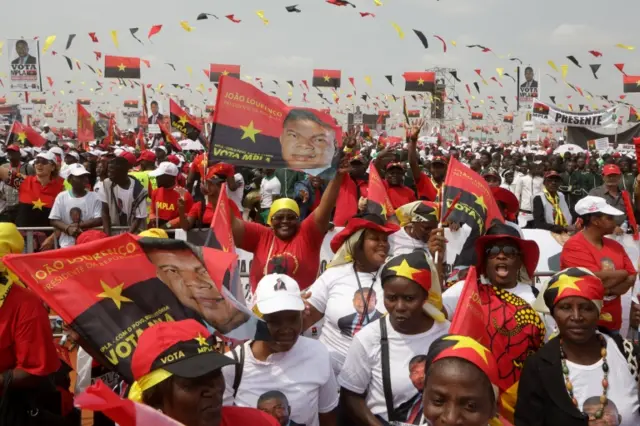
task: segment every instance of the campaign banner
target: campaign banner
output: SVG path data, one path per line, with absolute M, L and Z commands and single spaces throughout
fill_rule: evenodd
M 291 107 L 278 98 L 266 94 L 252 85 L 237 79 L 224 75 L 220 77 L 209 150 L 209 163 L 224 162 L 240 166 L 275 169 L 282 168 L 301 170 L 313 175 L 320 175 L 329 178 L 334 174 L 339 160 L 342 134 L 341 129 L 330 115 L 315 109 Z
M 245 305 L 244 300 L 234 298 L 228 288 L 236 270 L 237 254 L 189 245 L 185 241 L 150 238 L 139 239 L 130 234 L 121 235 L 81 245 L 53 251 L 22 255 L 4 256 L 3 261 L 28 287 L 44 301 L 104 359 L 101 360 L 131 382 L 131 359 L 139 337 L 145 329 L 156 323 L 192 319 L 198 320 L 214 333 L 238 340 L 267 337 L 265 325 Z
M 521 84 L 518 91 L 518 96 L 520 105 L 533 103 L 531 102 L 538 98 L 538 89 L 539 85 L 537 80 L 535 78 L 535 74 L 532 67 L 526 67 L 524 71 L 524 83 Z
M 9 83 L 11 91 L 30 92 L 38 92 L 42 91 L 42 83 L 40 66 L 39 47 L 39 41 L 32 39 L 7 39 L 9 66 Z
M 584 112 L 575 112 L 562 110 L 553 105 L 548 104 L 536 99 L 533 104 L 533 108 L 532 117 L 534 121 L 547 124 L 556 125 L 561 125 L 575 127 L 602 127 L 615 124 L 615 117 L 616 107 L 603 110 Z

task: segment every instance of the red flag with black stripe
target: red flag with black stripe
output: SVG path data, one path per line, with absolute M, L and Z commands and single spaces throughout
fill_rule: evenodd
M 637 76 L 625 75 L 623 77 L 623 93 L 640 93 L 640 75 Z
M 209 164 L 214 164 L 220 161 L 238 166 L 277 168 L 286 168 L 306 171 L 315 175 L 323 173 L 327 176 L 335 171 L 340 155 L 341 129 L 330 115 L 319 110 L 289 106 L 277 97 L 268 95 L 253 85 L 228 76 L 222 76 L 219 84 L 209 151 Z
M 202 131 L 202 128 L 195 118 L 182 109 L 173 99 L 170 99 L 170 115 L 171 127 L 179 132 L 189 139 L 193 140 L 197 140 Z
M 479 112 L 472 112 L 471 116 L 471 120 L 482 120 L 483 118 L 483 113 Z
M 83 98 L 79 98 L 77 102 L 82 105 L 91 105 L 91 99 Z
M 78 142 L 82 144 L 86 148 L 88 147 L 88 143 L 95 140 L 95 135 L 94 130 L 95 120 L 85 107 L 78 103 L 77 104 L 77 134 Z
M 137 108 L 138 106 L 138 100 L 125 100 L 124 103 L 124 107 L 131 108 Z
M 420 92 L 434 92 L 435 86 L 435 72 L 424 72 L 406 72 L 402 75 L 405 79 L 405 91 Z
M 339 88 L 341 85 L 341 70 L 336 70 L 314 69 L 312 83 L 313 87 L 326 87 Z
M 47 100 L 44 98 L 32 98 L 31 103 L 34 104 L 39 104 L 44 105 L 42 104 L 47 104 Z
M 395 211 L 389 197 L 384 184 L 376 168 L 371 166 L 369 176 L 368 192 L 367 201 L 367 205 L 366 209 L 368 213 L 374 214 L 386 218 L 393 216 Z
M 239 79 L 240 75 L 241 65 L 217 64 L 210 64 L 209 76 L 210 82 L 218 83 L 221 76 L 228 76 L 233 77 Z
M 508 123 L 513 123 L 514 119 L 514 118 L 513 114 L 505 114 L 503 117 L 503 122 Z
M 158 322 L 194 319 L 217 330 L 221 335 L 236 331 L 238 339 L 259 337 L 256 319 L 244 305 L 231 295 L 228 288 L 232 272 L 237 266 L 237 255 L 231 252 L 192 246 L 183 241 L 171 239 L 137 238 L 129 233 L 58 250 L 24 255 L 4 256 L 3 261 L 26 285 L 55 311 L 74 330 L 80 334 L 94 351 L 104 356 L 102 362 L 123 376 L 128 383 L 132 382 L 131 359 L 139 336 L 143 330 Z M 204 268 L 208 273 L 199 275 L 191 282 L 175 279 L 176 274 L 186 276 Z M 218 300 L 221 310 L 212 311 L 211 300 Z M 201 289 L 192 293 L 191 288 Z
M 31 127 L 18 121 L 14 121 L 11 130 L 12 143 L 18 143 L 23 146 L 28 146 L 41 147 L 46 143 L 46 139 L 43 137 L 35 130 Z
M 140 58 L 136 57 L 128 57 L 105 55 L 104 64 L 104 78 L 141 79 Z
M 169 142 L 176 151 L 182 151 L 182 149 L 179 144 L 177 140 L 175 138 L 171 133 L 171 132 L 164 122 L 163 120 L 158 120 L 157 123 L 160 129 L 161 133 L 164 138 L 164 140 Z

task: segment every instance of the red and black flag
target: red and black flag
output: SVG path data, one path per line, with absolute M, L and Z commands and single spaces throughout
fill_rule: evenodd
M 146 86 L 142 85 L 142 112 L 141 116 L 142 122 L 144 126 L 147 126 L 148 122 L 148 108 L 146 92 L 145 87 Z
M 173 147 L 176 151 L 182 151 L 182 149 L 178 142 L 171 133 L 171 132 L 163 120 L 159 120 L 157 123 L 160 129 L 162 135 L 165 141 L 168 141 Z
M 239 79 L 241 66 L 239 65 L 217 64 L 210 64 L 209 76 L 210 82 L 218 83 L 221 76 L 230 76 Z
M 340 141 L 342 137 L 341 130 L 330 115 L 314 109 L 291 107 L 278 98 L 266 94 L 253 85 L 228 76 L 221 76 L 213 120 L 214 126 L 209 147 L 209 164 L 214 164 L 221 161 L 238 166 L 278 168 L 305 170 L 316 175 L 324 172 L 331 173 L 338 162 Z M 305 125 L 308 130 L 302 130 Z
M 508 123 L 512 123 L 514 122 L 514 118 L 513 114 L 505 114 L 503 117 L 503 122 Z
M 545 104 L 540 102 L 535 102 L 533 105 L 533 114 L 539 117 L 544 118 L 548 118 L 549 113 L 550 109 L 548 105 Z
M 389 197 L 384 184 L 375 166 L 370 168 L 367 204 L 366 209 L 367 213 L 374 214 L 385 218 L 385 219 L 394 215 L 395 211 Z
M 125 100 L 124 103 L 124 107 L 131 108 L 137 108 L 138 106 L 138 100 Z
M 189 139 L 193 140 L 197 140 L 202 131 L 202 126 L 197 122 L 195 118 L 182 109 L 173 99 L 170 99 L 170 117 L 171 127 L 179 132 Z
M 471 116 L 471 120 L 482 120 L 483 118 L 483 113 L 479 112 L 472 112 Z
M 623 78 L 623 93 L 640 93 L 640 75 L 636 76 L 624 75 Z
M 422 112 L 418 109 L 410 109 L 412 110 L 408 110 L 408 117 L 412 118 L 416 118 L 420 117 L 421 113 Z
M 39 105 L 47 104 L 47 102 L 46 98 L 32 98 L 31 103 L 34 104 L 41 104 Z
M 83 98 L 79 98 L 77 102 L 82 105 L 91 105 L 91 99 Z
M 232 296 L 228 289 L 231 272 L 237 265 L 237 254 L 208 248 L 196 247 L 179 240 L 150 238 L 138 239 L 129 233 L 59 250 L 24 255 L 4 256 L 3 261 L 26 285 L 55 311 L 70 327 L 84 338 L 94 351 L 104 355 L 103 361 L 128 382 L 132 383 L 131 361 L 140 333 L 155 323 L 193 319 L 214 328 L 223 335 L 235 330 L 239 339 L 258 337 L 256 325 L 247 333 L 239 333 L 241 328 L 257 323 L 256 319 L 246 307 Z M 175 281 L 171 275 L 163 272 L 159 265 L 171 264 L 178 272 L 206 268 L 207 274 L 198 278 L 207 282 L 207 290 L 196 294 L 189 291 L 193 283 Z M 222 298 L 223 316 L 202 307 Z
M 209 113 L 213 113 L 215 110 L 215 105 L 206 105 L 205 108 L 205 112 Z
M 105 66 L 104 73 L 104 78 L 141 79 L 140 62 L 140 58 L 136 57 L 126 57 L 105 55 L 104 66 Z
M 41 147 L 46 143 L 46 139 L 40 135 L 40 133 L 35 130 L 31 127 L 27 125 L 21 123 L 15 120 L 10 130 L 11 143 L 16 143 L 22 146 L 26 146 Z M 10 143 L 6 144 L 9 145 Z
M 95 134 L 95 127 L 96 121 L 92 115 L 79 103 L 77 103 L 77 134 L 78 142 L 86 148 L 88 147 L 88 143 L 96 139 Z
M 53 116 L 53 112 L 44 112 L 44 114 L 43 114 L 45 118 L 52 118 Z
M 456 208 L 452 210 L 449 216 L 449 222 L 459 223 L 470 228 L 467 238 L 462 247 L 458 247 L 459 252 L 455 253 L 456 257 L 453 266 L 469 266 L 475 264 L 475 242 L 477 238 L 485 233 L 486 229 L 496 222 L 504 223 L 504 221 L 489 186 L 481 176 L 454 158 L 451 157 L 444 184 L 441 190 L 439 201 L 442 205 L 441 211 L 447 212 L 457 198 Z
M 418 92 L 434 92 L 435 86 L 435 72 L 406 72 L 402 75 L 405 79 L 405 91 Z
M 341 70 L 336 70 L 314 69 L 312 83 L 313 87 L 326 87 L 339 88 L 341 85 Z
M 628 122 L 640 122 L 640 114 L 634 107 L 630 106 L 629 111 L 629 115 Z

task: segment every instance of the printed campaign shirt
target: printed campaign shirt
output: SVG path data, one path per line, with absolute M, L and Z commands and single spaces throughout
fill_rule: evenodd
M 18 212 L 16 223 L 17 227 L 42 226 L 50 226 L 49 217 L 54 201 L 58 194 L 64 190 L 64 180 L 59 177 L 54 178 L 46 185 L 42 185 L 36 176 L 25 176 L 11 169 L 8 176 L 8 185 L 18 190 Z
M 182 196 L 178 190 L 174 187 L 170 188 L 159 188 L 153 191 L 151 199 L 151 216 L 154 220 L 156 217 L 164 223 L 165 223 L 179 217 L 178 210 L 178 201 Z M 185 207 L 185 211 L 189 212 L 193 205 L 193 197 L 185 189 L 184 193 Z

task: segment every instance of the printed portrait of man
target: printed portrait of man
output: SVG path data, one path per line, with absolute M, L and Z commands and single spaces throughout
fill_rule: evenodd
M 604 414 L 602 418 L 602 425 L 613 426 L 619 426 L 622 422 L 622 417 L 619 413 L 616 405 L 613 401 L 609 399 L 604 409 Z M 583 412 L 588 415 L 590 419 L 595 418 L 595 414 L 600 408 L 600 396 L 594 396 L 587 399 L 583 404 Z
M 425 368 L 427 359 L 426 355 L 420 354 L 413 357 L 409 362 L 409 376 L 412 383 L 416 390 L 416 394 L 410 399 L 402 404 L 396 409 L 396 413 L 405 419 L 404 424 L 420 424 L 421 416 L 423 409 L 422 399 L 425 379 Z
M 335 131 L 331 125 L 323 121 L 311 111 L 300 109 L 294 109 L 289 112 L 283 123 L 283 131 L 280 138 L 283 159 L 291 169 L 323 169 L 330 166 L 336 151 L 336 136 Z
M 205 266 L 192 250 L 180 241 L 163 241 L 163 245 L 155 245 L 141 244 L 150 262 L 156 267 L 158 278 L 169 287 L 183 305 L 197 312 L 214 328 L 222 334 L 226 334 L 247 322 L 251 318 L 249 314 L 240 310 L 229 300 L 232 296 L 226 288 L 222 286 L 223 296 L 211 278 Z
M 291 410 L 288 400 L 282 392 L 274 390 L 265 393 L 259 397 L 257 404 L 257 408 L 275 418 L 281 426 L 305 426 L 290 420 Z
M 524 73 L 525 81 L 520 87 L 524 89 L 525 88 L 538 88 L 538 83 L 534 78 L 534 72 L 532 67 L 528 66 L 527 68 L 526 66 Z
M 380 312 L 376 310 L 377 296 L 375 291 L 371 288 L 360 288 L 354 294 L 353 301 L 353 306 L 356 312 L 343 317 L 338 320 L 338 326 L 341 331 L 341 334 L 350 337 L 354 336 L 366 325 L 376 320 L 382 316 Z
M 19 56 L 10 63 L 13 65 L 36 65 L 37 61 L 35 57 L 29 54 L 29 43 L 25 40 L 18 40 L 15 46 L 16 54 Z

